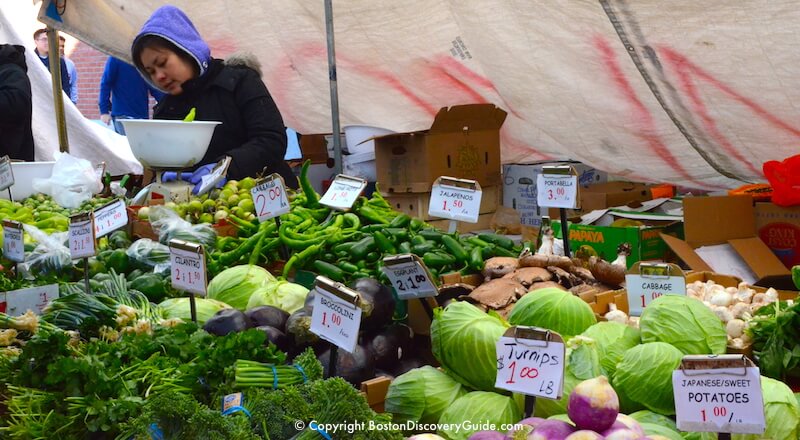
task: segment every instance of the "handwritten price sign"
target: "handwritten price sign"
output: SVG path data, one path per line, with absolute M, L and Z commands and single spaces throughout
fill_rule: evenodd
M 120 199 L 100 207 L 94 211 L 95 225 L 95 236 L 101 237 L 125 226 L 128 224 L 128 217 L 125 203 Z
M 361 307 L 343 300 L 337 296 L 323 289 L 318 288 L 314 291 L 313 310 L 310 329 L 313 333 L 339 347 L 352 353 L 357 343 L 362 313 Z
M 5 296 L 7 304 L 7 313 L 11 316 L 18 316 L 23 314 L 30 310 L 38 315 L 42 313 L 49 302 L 59 297 L 59 291 L 58 284 L 44 285 L 10 291 L 6 292 Z
M 76 259 L 92 256 L 96 254 L 96 242 L 94 220 L 93 214 L 81 214 L 71 217 L 69 228 L 69 241 L 71 258 Z
M 328 190 L 320 200 L 320 203 L 334 209 L 342 210 L 346 210 L 350 209 L 365 188 L 367 183 L 364 179 L 343 175 L 337 175 Z
M 495 387 L 528 395 L 555 399 L 559 399 L 562 395 L 565 358 L 565 349 L 563 341 L 546 341 L 522 339 L 518 337 L 502 336 L 496 345 L 497 357 L 497 371 Z
M 206 295 L 207 285 L 205 254 L 201 245 L 171 240 L 170 245 L 171 279 L 171 286 L 177 290 L 180 290 L 204 296 Z
M 0 191 L 5 190 L 12 186 L 14 183 L 14 178 L 10 160 L 9 156 L 6 155 L 0 158 Z
M 400 299 L 406 300 L 429 297 L 438 295 L 438 290 L 435 285 L 431 280 L 430 274 L 421 261 L 413 255 L 402 255 L 394 257 L 387 257 L 384 261 L 383 271 L 387 276 L 394 287 L 397 294 Z
M 290 207 L 282 177 L 277 174 L 273 174 L 257 184 L 251 191 L 254 202 L 256 212 L 259 222 L 263 222 L 286 213 L 290 212 Z
M 539 174 L 537 177 L 537 204 L 541 207 L 564 208 L 572 209 L 577 207 L 578 176 L 573 175 Z
M 3 254 L 5 258 L 15 262 L 20 262 L 24 261 L 24 252 L 23 231 L 22 226 L 19 222 L 11 221 L 3 221 Z
M 762 434 L 765 430 L 765 419 L 759 369 L 753 366 L 749 367 L 741 366 L 737 368 L 716 368 L 701 370 L 690 370 L 678 369 L 673 372 L 673 387 L 675 399 L 677 426 L 683 431 L 754 434 Z
M 682 271 L 677 265 L 636 263 L 626 275 L 626 283 L 629 307 L 629 315 L 634 316 L 641 316 L 643 310 L 654 300 L 664 295 L 686 295 L 686 281 Z
M 479 217 L 482 192 L 477 182 L 460 179 L 456 179 L 445 177 L 441 177 L 433 184 L 429 206 L 429 215 L 441 218 L 472 223 L 477 223 Z

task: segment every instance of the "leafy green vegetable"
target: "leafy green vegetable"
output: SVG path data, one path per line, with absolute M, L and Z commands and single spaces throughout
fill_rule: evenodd
M 679 432 L 675 429 L 671 429 L 662 425 L 658 424 L 651 423 L 645 422 L 639 422 L 641 427 L 647 435 L 659 435 L 664 437 L 670 440 L 683 440 L 683 438 Z
M 269 305 L 280 308 L 290 314 L 304 307 L 305 300 L 310 290 L 303 286 L 283 280 L 276 280 L 268 282 L 262 287 L 258 289 L 251 295 L 246 308 L 250 309 L 258 306 Z
M 435 309 L 431 328 L 432 352 L 445 370 L 457 381 L 473 389 L 480 390 L 493 390 L 496 378 L 497 364 L 496 343 L 508 327 L 507 323 L 500 318 L 489 314 L 466 302 L 453 302 L 443 309 Z
M 251 295 L 268 282 L 277 280 L 267 270 L 259 266 L 251 265 L 239 265 L 224 270 L 218 274 L 209 282 L 207 290 L 208 294 L 208 298 L 217 300 L 230 305 L 232 307 L 241 310 L 246 310 Z
M 651 342 L 636 346 L 626 351 L 618 365 L 612 381 L 613 386 L 622 400 L 622 396 L 642 405 L 650 410 L 663 415 L 675 415 L 674 398 L 672 383 L 672 373 L 682 360 L 683 354 L 676 348 L 669 344 L 662 342 Z
M 495 393 L 482 391 L 473 391 L 455 400 L 444 412 L 439 421 L 440 428 L 438 434 L 449 440 L 467 440 L 472 433 L 481 430 L 480 425 L 493 425 L 497 427 L 504 425 L 510 425 L 519 421 L 522 417 L 521 410 L 513 398 Z
M 596 343 L 600 356 L 600 364 L 611 377 L 616 370 L 616 365 L 622 357 L 625 351 L 641 343 L 640 333 L 639 330 L 630 326 L 616 322 L 599 322 L 591 326 L 580 335 L 593 339 Z
M 159 305 L 164 312 L 167 319 L 175 318 L 179 318 L 186 322 L 191 321 L 190 299 L 187 297 L 182 297 L 178 298 L 173 298 L 162 301 Z M 206 298 L 195 298 L 196 310 L 196 316 L 198 324 L 202 325 L 219 310 L 231 308 L 229 305 L 217 300 Z
M 752 338 L 754 352 L 757 356 L 761 373 L 765 376 L 781 380 L 785 378 L 787 374 L 800 367 L 800 303 L 790 306 L 783 302 L 777 302 L 761 308 L 749 323 L 747 331 Z
M 687 355 L 712 354 L 725 354 L 727 347 L 727 336 L 724 324 L 710 309 L 697 299 L 678 295 L 664 295 L 651 302 L 644 310 L 640 320 L 640 325 L 642 342 L 664 342 L 672 345 Z
M 443 412 L 451 405 L 453 401 L 467 393 L 462 385 L 443 372 L 431 366 L 424 366 L 409 371 L 395 378 L 390 384 L 385 402 L 385 410 L 393 415 L 394 420 L 398 422 L 412 421 L 425 424 L 438 422 Z
M 764 406 L 766 425 L 766 432 L 762 435 L 732 435 L 733 440 L 754 440 L 763 438 L 772 439 L 795 439 L 800 437 L 800 408 L 794 395 L 787 385 L 777 380 L 762 376 L 761 385 L 764 402 Z
M 600 363 L 600 357 L 596 342 L 592 339 L 580 336 L 576 336 L 567 341 L 567 345 L 562 398 L 557 400 L 549 399 L 538 399 L 535 408 L 535 415 L 544 418 L 566 413 L 569 396 L 576 385 L 585 380 L 606 374 Z
M 551 330 L 560 334 L 565 338 L 580 334 L 590 326 L 596 323 L 596 318 L 593 311 L 587 303 L 575 295 L 556 288 L 544 288 L 529 293 L 518 300 L 508 317 L 508 321 L 513 325 L 535 326 Z

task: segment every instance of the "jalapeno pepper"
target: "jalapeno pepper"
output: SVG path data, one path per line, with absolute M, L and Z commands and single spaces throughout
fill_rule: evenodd
M 483 248 L 475 246 L 470 253 L 469 263 L 469 267 L 475 270 L 479 271 L 484 268 L 485 261 L 483 255 Z
M 411 218 L 408 214 L 400 214 L 391 221 L 388 226 L 391 228 L 406 228 L 410 224 Z
M 440 231 L 438 231 L 431 229 L 423 229 L 418 232 L 418 235 L 423 236 L 426 240 L 430 240 L 440 242 L 443 235 L 445 234 Z
M 354 273 L 358 271 L 360 267 L 356 265 L 346 261 L 341 261 L 335 264 L 345 272 L 350 273 Z
M 320 260 L 314 260 L 313 266 L 317 273 L 331 279 L 335 281 L 343 282 L 345 278 L 345 272 L 339 267 L 333 264 Z
M 452 264 L 456 262 L 456 258 L 451 255 L 440 252 L 428 252 L 423 255 L 423 261 L 426 266 L 430 267 L 441 268 L 444 266 Z
M 485 233 L 481 233 L 483 234 L 478 234 L 478 238 L 487 242 L 492 243 L 502 248 L 510 250 L 514 247 L 514 242 L 507 237 L 502 236 L 495 234 Z
M 456 261 L 463 263 L 467 261 L 468 255 L 466 251 L 463 247 L 455 238 L 450 235 L 443 235 L 441 240 L 444 247 L 448 250 L 451 255 L 455 257 Z
M 362 259 L 370 252 L 375 249 L 376 244 L 374 236 L 367 236 L 359 241 L 351 247 L 350 251 L 353 259 L 358 260 Z
M 411 249 L 411 244 L 408 242 L 401 242 L 397 247 L 399 253 L 402 254 L 409 254 L 412 252 Z
M 432 241 L 428 241 L 421 244 L 416 244 L 411 247 L 411 252 L 419 256 L 423 256 L 426 253 L 431 252 L 438 249 L 438 245 Z

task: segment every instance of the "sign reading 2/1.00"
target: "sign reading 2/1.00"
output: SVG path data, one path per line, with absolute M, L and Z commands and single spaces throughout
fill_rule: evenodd
M 171 284 L 173 288 L 184 291 L 200 295 L 205 297 L 207 286 L 205 254 L 202 249 L 202 246 L 196 245 L 196 249 L 187 249 L 180 246 L 176 246 L 171 243 L 170 248 L 171 276 Z
M 11 221 L 3 221 L 3 256 L 12 261 L 17 262 L 24 262 L 24 252 L 23 231 L 22 226 L 19 222 Z
M 95 229 L 93 215 L 90 213 L 73 216 L 70 221 L 69 230 L 69 241 L 71 258 L 75 259 L 92 256 L 96 254 L 96 244 Z
M 281 215 L 290 212 L 290 207 L 282 177 L 277 174 L 272 174 L 256 185 L 251 191 L 252 196 L 256 212 L 259 222 L 263 222 Z

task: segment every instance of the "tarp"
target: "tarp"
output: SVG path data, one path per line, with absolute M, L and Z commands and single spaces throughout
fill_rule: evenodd
M 720 0 L 713 2 L 640 0 L 408 0 L 400 2 L 380 0 L 333 1 L 339 99 L 342 125 L 367 124 L 404 132 L 428 128 L 440 107 L 469 103 L 492 102 L 510 113 L 500 135 L 504 163 L 573 158 L 619 176 L 642 181 L 671 182 L 686 187 L 710 190 L 735 187 L 745 182 L 763 181 L 762 162 L 796 155 L 800 126 L 800 52 L 795 48 L 800 30 L 800 8 L 791 0 Z M 263 77 L 288 125 L 303 133 L 331 132 L 331 123 L 324 6 L 323 0 L 171 0 L 191 17 L 219 59 L 239 50 L 254 52 L 264 65 Z M 42 20 L 108 53 L 127 59 L 132 38 L 154 9 L 167 2 L 159 0 L 43 0 Z
M 59 141 L 54 106 L 52 82 L 49 71 L 34 52 L 34 46 L 31 24 L 35 17 L 31 15 L 32 6 L 29 2 L 14 0 L 0 0 L 0 42 L 26 46 L 26 61 L 33 94 L 33 131 L 35 147 L 35 160 L 40 161 L 54 161 L 54 153 L 59 150 Z M 107 171 L 114 175 L 130 173 L 142 174 L 142 167 L 132 154 L 126 138 L 92 122 L 84 117 L 65 93 L 63 97 L 67 126 L 70 154 L 90 161 L 95 165 L 105 161 Z

